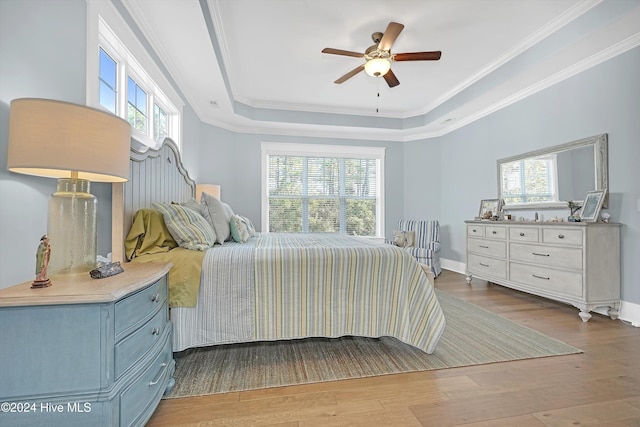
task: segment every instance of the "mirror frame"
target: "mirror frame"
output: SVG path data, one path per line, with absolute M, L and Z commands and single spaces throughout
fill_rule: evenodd
M 588 146 L 593 146 L 594 152 L 595 178 L 595 191 L 608 190 L 608 134 L 601 134 L 567 143 L 529 152 L 497 160 L 498 195 L 499 199 L 503 200 L 502 191 L 501 168 L 502 164 L 533 157 L 563 152 L 576 148 Z M 560 201 L 556 202 L 536 202 L 517 204 L 504 205 L 502 210 L 534 209 L 567 208 L 567 201 Z M 608 191 L 606 191 L 602 208 L 608 208 Z

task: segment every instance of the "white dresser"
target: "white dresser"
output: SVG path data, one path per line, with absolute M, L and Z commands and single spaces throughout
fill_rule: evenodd
M 53 284 L 50 288 L 34 289 L 27 283 L 0 290 L 0 425 L 23 426 L 41 425 L 64 426 L 132 426 L 144 425 L 155 409 L 165 391 L 173 385 L 172 324 L 169 319 L 167 275 L 171 264 L 125 264 L 125 272 L 105 279 L 91 279 L 88 273 L 51 277 Z
M 598 307 L 608 307 L 608 314 L 613 319 L 617 319 L 620 303 L 620 224 L 610 223 L 562 223 L 558 222 L 466 221 L 467 233 L 467 283 L 475 277 L 515 289 L 570 304 L 580 309 L 580 316 L 586 323 L 591 317 L 590 311 Z

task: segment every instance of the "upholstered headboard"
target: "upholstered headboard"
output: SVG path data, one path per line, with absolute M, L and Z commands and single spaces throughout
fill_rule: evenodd
M 152 202 L 184 202 L 195 195 L 195 181 L 190 178 L 182 163 L 177 146 L 171 139 L 165 139 L 159 149 L 147 149 L 143 151 L 131 147 L 129 182 L 113 184 L 112 191 L 112 260 L 124 262 L 124 240 L 130 228 L 135 214 L 139 209 L 152 207 Z

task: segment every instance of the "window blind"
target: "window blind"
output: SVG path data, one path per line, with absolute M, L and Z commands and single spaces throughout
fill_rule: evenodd
M 268 179 L 268 191 L 269 232 L 291 232 L 314 233 L 329 232 L 365 236 L 375 236 L 379 195 L 376 183 L 380 163 L 378 159 L 335 157 L 283 155 L 267 155 Z

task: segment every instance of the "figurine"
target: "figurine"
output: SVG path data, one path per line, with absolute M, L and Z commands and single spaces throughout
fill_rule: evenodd
M 51 248 L 48 237 L 46 234 L 41 237 L 39 246 L 38 247 L 36 255 L 36 277 L 31 287 L 34 288 L 42 288 L 51 286 L 51 280 L 47 276 L 48 265 L 50 260 Z
M 580 222 L 580 218 L 576 214 L 576 212 L 582 207 L 572 201 L 568 201 L 568 207 L 570 210 L 570 216 L 568 217 L 568 221 L 571 222 Z

